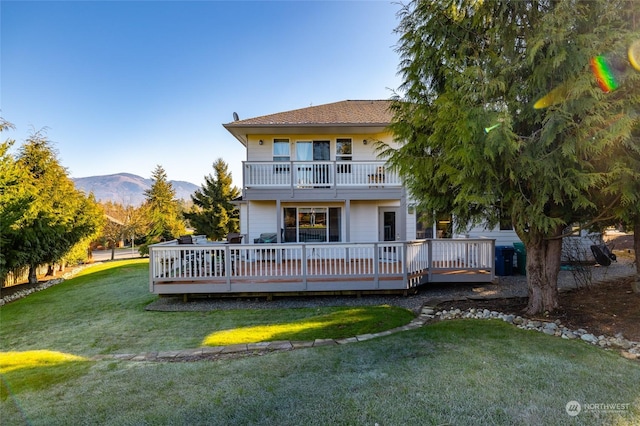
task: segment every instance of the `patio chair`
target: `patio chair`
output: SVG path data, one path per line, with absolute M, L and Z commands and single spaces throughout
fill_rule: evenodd
M 183 235 L 178 238 L 178 243 L 179 245 L 188 244 L 194 244 L 192 235 Z
M 241 244 L 241 243 L 243 236 L 242 234 L 238 233 L 229 233 L 227 236 L 227 242 L 230 244 Z
M 228 233 L 227 236 L 227 244 L 241 244 L 243 235 L 239 233 Z M 236 270 L 235 265 L 240 256 L 239 250 L 231 249 L 231 269 L 234 274 Z

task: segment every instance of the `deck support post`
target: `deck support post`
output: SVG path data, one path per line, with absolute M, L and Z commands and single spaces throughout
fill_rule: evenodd
M 402 270 L 403 280 L 407 287 L 408 288 L 410 284 L 408 278 L 408 244 L 403 244 L 400 248 L 402 251 Z
M 429 239 L 428 241 L 427 239 L 428 255 L 427 263 L 428 273 L 428 282 L 432 282 L 433 264 L 433 243 L 432 245 L 433 240 Z

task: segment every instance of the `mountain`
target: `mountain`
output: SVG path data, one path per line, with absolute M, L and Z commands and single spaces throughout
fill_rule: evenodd
M 137 206 L 142 204 L 145 199 L 144 191 L 150 188 L 152 184 L 152 180 L 128 173 L 120 173 L 111 175 L 86 177 L 78 178 L 72 178 L 77 188 L 88 194 L 92 191 L 98 201 L 110 201 L 128 205 Z M 184 181 L 170 181 L 176 193 L 176 198 L 189 201 L 191 196 L 200 186 Z

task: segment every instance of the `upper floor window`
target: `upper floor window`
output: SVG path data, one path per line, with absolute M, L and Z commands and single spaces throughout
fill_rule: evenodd
M 352 161 L 352 138 L 336 138 L 336 161 Z M 337 164 L 337 173 L 351 173 L 351 165 L 343 165 Z
M 352 139 L 348 138 L 338 138 L 336 141 L 336 161 L 352 161 Z
M 273 148 L 273 161 L 290 161 L 290 148 L 289 139 L 274 139 Z

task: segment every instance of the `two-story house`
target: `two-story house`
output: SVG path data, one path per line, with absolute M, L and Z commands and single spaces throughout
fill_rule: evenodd
M 483 238 L 433 238 L 447 235 L 447 219 L 428 227 L 417 226 L 417 214 L 400 177 L 376 154 L 376 142 L 381 141 L 394 147 L 394 137 L 387 129 L 391 121 L 390 100 L 349 100 L 241 120 L 234 114 L 235 121 L 223 125 L 246 149 L 246 158 L 243 164 L 241 199 L 235 201 L 239 204 L 242 245 L 196 238 L 166 242 L 150 246 L 150 291 L 157 294 L 275 294 L 284 293 L 398 291 L 406 293 L 427 282 L 493 281 L 494 275 L 494 240 Z
M 377 159 L 374 149 L 376 140 L 393 144 L 392 135 L 385 130 L 392 118 L 388 100 L 348 100 L 236 121 L 223 125 L 246 149 L 246 160 L 243 164 L 242 199 L 240 203 L 241 233 L 247 236 L 246 242 L 257 241 L 264 233 L 274 233 L 278 242 L 347 242 L 415 240 L 415 211 L 408 205 L 406 192 L 398 176 L 386 167 L 384 162 Z

